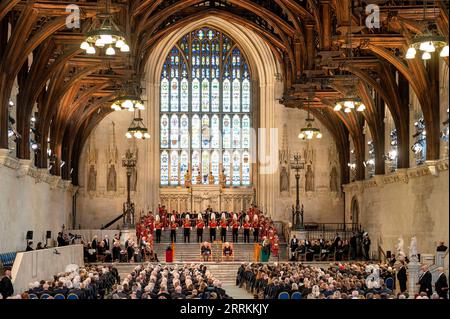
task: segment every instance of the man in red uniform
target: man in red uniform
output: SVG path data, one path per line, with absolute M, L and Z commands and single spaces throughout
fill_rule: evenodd
M 227 222 L 225 213 L 222 213 L 221 222 L 220 221 L 221 235 L 221 240 L 222 242 L 226 242 L 226 235 L 228 227 L 228 223 Z
M 244 231 L 244 244 L 245 242 L 249 243 L 250 241 L 250 229 L 252 225 L 251 224 L 249 221 L 249 216 L 248 214 L 245 218 L 245 221 L 243 225 Z
M 211 220 L 209 224 L 210 232 L 210 241 L 211 243 L 215 241 L 216 239 L 216 234 L 217 222 L 215 217 L 215 213 L 211 213 Z
M 234 213 L 233 217 L 232 228 L 232 232 L 233 242 L 238 242 L 238 233 L 240 226 L 236 213 L 235 215 Z
M 163 229 L 163 225 L 160 220 L 160 216 L 158 214 L 155 219 L 155 225 L 154 225 L 156 232 L 156 243 L 160 243 L 161 241 L 161 234 Z
M 254 219 L 252 227 L 253 229 L 254 243 L 259 242 L 259 235 L 260 225 L 258 220 L 258 216 L 256 215 L 254 215 Z
M 170 238 L 172 243 L 176 243 L 176 231 L 178 227 L 178 223 L 177 225 L 175 215 L 173 215 L 171 216 L 170 233 Z
M 196 224 L 197 232 L 197 242 L 199 243 L 203 241 L 203 229 L 205 226 L 204 222 L 203 221 L 202 215 L 200 212 L 198 215 L 197 226 Z
M 191 223 L 190 219 L 189 214 L 186 214 L 184 224 L 183 222 L 184 236 L 184 243 L 188 242 L 189 244 L 190 240 L 190 237 Z

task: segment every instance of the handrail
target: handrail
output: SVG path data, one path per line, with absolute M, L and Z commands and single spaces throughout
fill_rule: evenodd
M 123 213 L 120 214 L 120 215 L 111 221 L 104 225 L 101 229 L 101 230 L 105 229 L 109 227 L 119 220 L 123 217 Z

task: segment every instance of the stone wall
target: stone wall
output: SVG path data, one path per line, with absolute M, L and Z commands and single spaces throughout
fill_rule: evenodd
M 447 241 L 449 237 L 449 205 L 448 160 L 435 162 L 430 162 L 415 168 L 400 170 L 392 174 L 376 176 L 372 179 L 361 182 L 355 182 L 344 186 L 346 208 L 345 206 L 346 219 L 351 220 L 352 202 L 357 199 L 359 207 L 359 220 L 363 227 L 370 235 L 372 242 L 371 250 L 376 253 L 378 242 L 385 251 L 389 250 L 394 252 L 397 244 L 398 239 L 401 235 L 404 240 L 406 253 L 412 236 L 417 236 L 418 253 L 434 253 L 439 240 Z
M 63 224 L 68 226 L 70 222 L 73 188 L 70 182 L 61 180 L 59 177 L 51 176 L 46 169 L 38 170 L 30 166 L 30 161 L 20 161 L 8 155 L 8 151 L 1 149 L 0 155 L 0 253 L 25 250 L 26 244 L 26 232 L 31 229 L 34 233 L 33 241 L 35 246 L 40 241 L 45 243 L 46 231 L 51 230 L 54 240 L 61 229 Z

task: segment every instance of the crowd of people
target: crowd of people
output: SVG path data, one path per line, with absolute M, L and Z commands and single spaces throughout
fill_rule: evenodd
M 231 299 L 222 287 L 222 283 L 214 277 L 204 264 L 191 264 L 167 266 L 148 264 L 147 266 L 139 265 L 118 284 L 112 290 L 106 297 L 109 299 Z
M 314 239 L 298 240 L 295 235 L 293 237 L 290 242 L 291 257 L 291 261 L 309 261 L 318 260 L 322 261 L 331 259 L 336 261 L 349 260 L 354 260 L 361 257 L 369 261 L 370 255 L 369 256 L 371 240 L 367 232 L 362 232 L 359 234 L 355 232 L 349 240 L 341 238 L 337 232 L 333 240 L 326 240 L 321 237 Z M 362 251 L 362 255 L 358 253 Z
M 229 241 L 228 234 L 228 230 L 232 229 L 232 236 L 231 240 L 235 243 L 241 241 L 249 244 L 252 237 L 254 243 L 259 242 L 263 237 L 267 238 L 270 242 L 271 251 L 274 255 L 278 255 L 279 245 L 279 237 L 275 226 L 270 217 L 266 216 L 254 205 L 247 210 L 236 213 L 225 211 L 220 214 L 208 208 L 203 212 L 198 213 L 194 211 L 193 213 L 172 211 L 168 212 L 165 206 L 159 206 L 157 215 L 150 212 L 146 215 L 140 217 L 139 221 L 136 226 L 136 232 L 137 238 L 142 239 L 152 247 L 154 242 L 161 243 L 162 231 L 170 231 L 170 241 L 176 244 L 177 238 L 177 231 L 181 228 L 183 232 L 184 243 L 189 243 L 191 240 L 191 233 L 195 228 L 196 234 L 196 241 L 201 244 L 206 238 L 211 242 L 218 240 L 225 242 Z M 206 230 L 210 233 L 205 234 Z
M 397 294 L 395 290 L 395 283 L 396 269 L 387 263 L 370 264 L 366 262 L 342 263 L 330 263 L 327 269 L 299 263 L 274 263 L 273 265 L 257 263 L 240 265 L 237 275 L 237 285 L 245 288 L 254 295 L 255 299 L 277 299 L 281 293 L 285 292 L 291 296 L 296 292 L 300 297 L 300 299 L 410 299 L 408 292 L 402 288 Z M 448 285 L 443 269 L 439 269 L 439 279 L 435 286 L 435 292 L 431 288 L 431 281 L 425 284 L 422 279 L 430 275 L 427 267 L 423 266 L 421 274 L 418 279 L 419 289 L 418 293 L 413 297 L 417 299 L 447 299 Z
M 0 299 L 4 298 L 15 299 L 34 299 L 38 298 L 53 299 L 57 296 L 64 296 L 64 300 L 70 296 L 76 296 L 75 299 L 104 299 L 106 294 L 110 292 L 114 285 L 120 280 L 117 269 L 111 266 L 87 266 L 89 267 L 75 269 L 64 273 L 60 273 L 54 276 L 53 280 L 43 280 L 29 283 L 29 289 L 21 293 L 15 295 L 13 290 L 6 294 L 0 289 Z

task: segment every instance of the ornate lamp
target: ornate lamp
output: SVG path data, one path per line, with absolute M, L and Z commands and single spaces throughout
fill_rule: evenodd
M 127 81 L 129 82 L 125 83 L 119 91 L 118 96 L 114 99 L 112 105 L 111 103 L 111 108 L 116 111 L 125 110 L 132 112 L 136 110 L 143 110 L 145 109 L 143 101 L 140 97 L 140 90 L 138 85 L 132 81 Z
M 105 54 L 111 56 L 116 54 L 115 48 L 120 50 L 122 52 L 129 52 L 130 48 L 126 41 L 124 33 L 120 31 L 119 27 L 114 23 L 113 16 L 110 12 L 109 7 L 110 0 L 106 0 L 106 12 L 98 14 L 87 33 L 85 41 L 81 42 L 80 48 L 84 50 L 88 54 L 96 54 L 96 47 L 99 49 L 106 48 Z
M 140 110 L 138 110 L 138 116 L 134 118 L 128 129 L 127 133 L 125 134 L 127 138 L 132 139 L 130 138 L 142 139 L 146 139 L 150 138 L 150 134 L 148 133 L 148 129 L 144 126 L 143 120 L 141 116 Z
M 315 119 L 310 117 L 310 103 L 308 98 L 308 110 L 306 122 L 305 126 L 299 131 L 301 131 L 298 136 L 298 138 L 303 140 L 307 139 L 310 140 L 314 138 L 321 139 L 323 135 L 322 134 L 319 128 L 313 126 L 314 120 Z
M 350 93 L 347 97 L 339 99 L 336 100 L 336 103 L 334 107 L 334 111 L 338 112 L 342 110 L 346 113 L 350 113 L 351 111 L 355 109 L 359 112 L 363 112 L 366 108 L 366 107 L 363 103 L 360 98 L 357 97 Z

